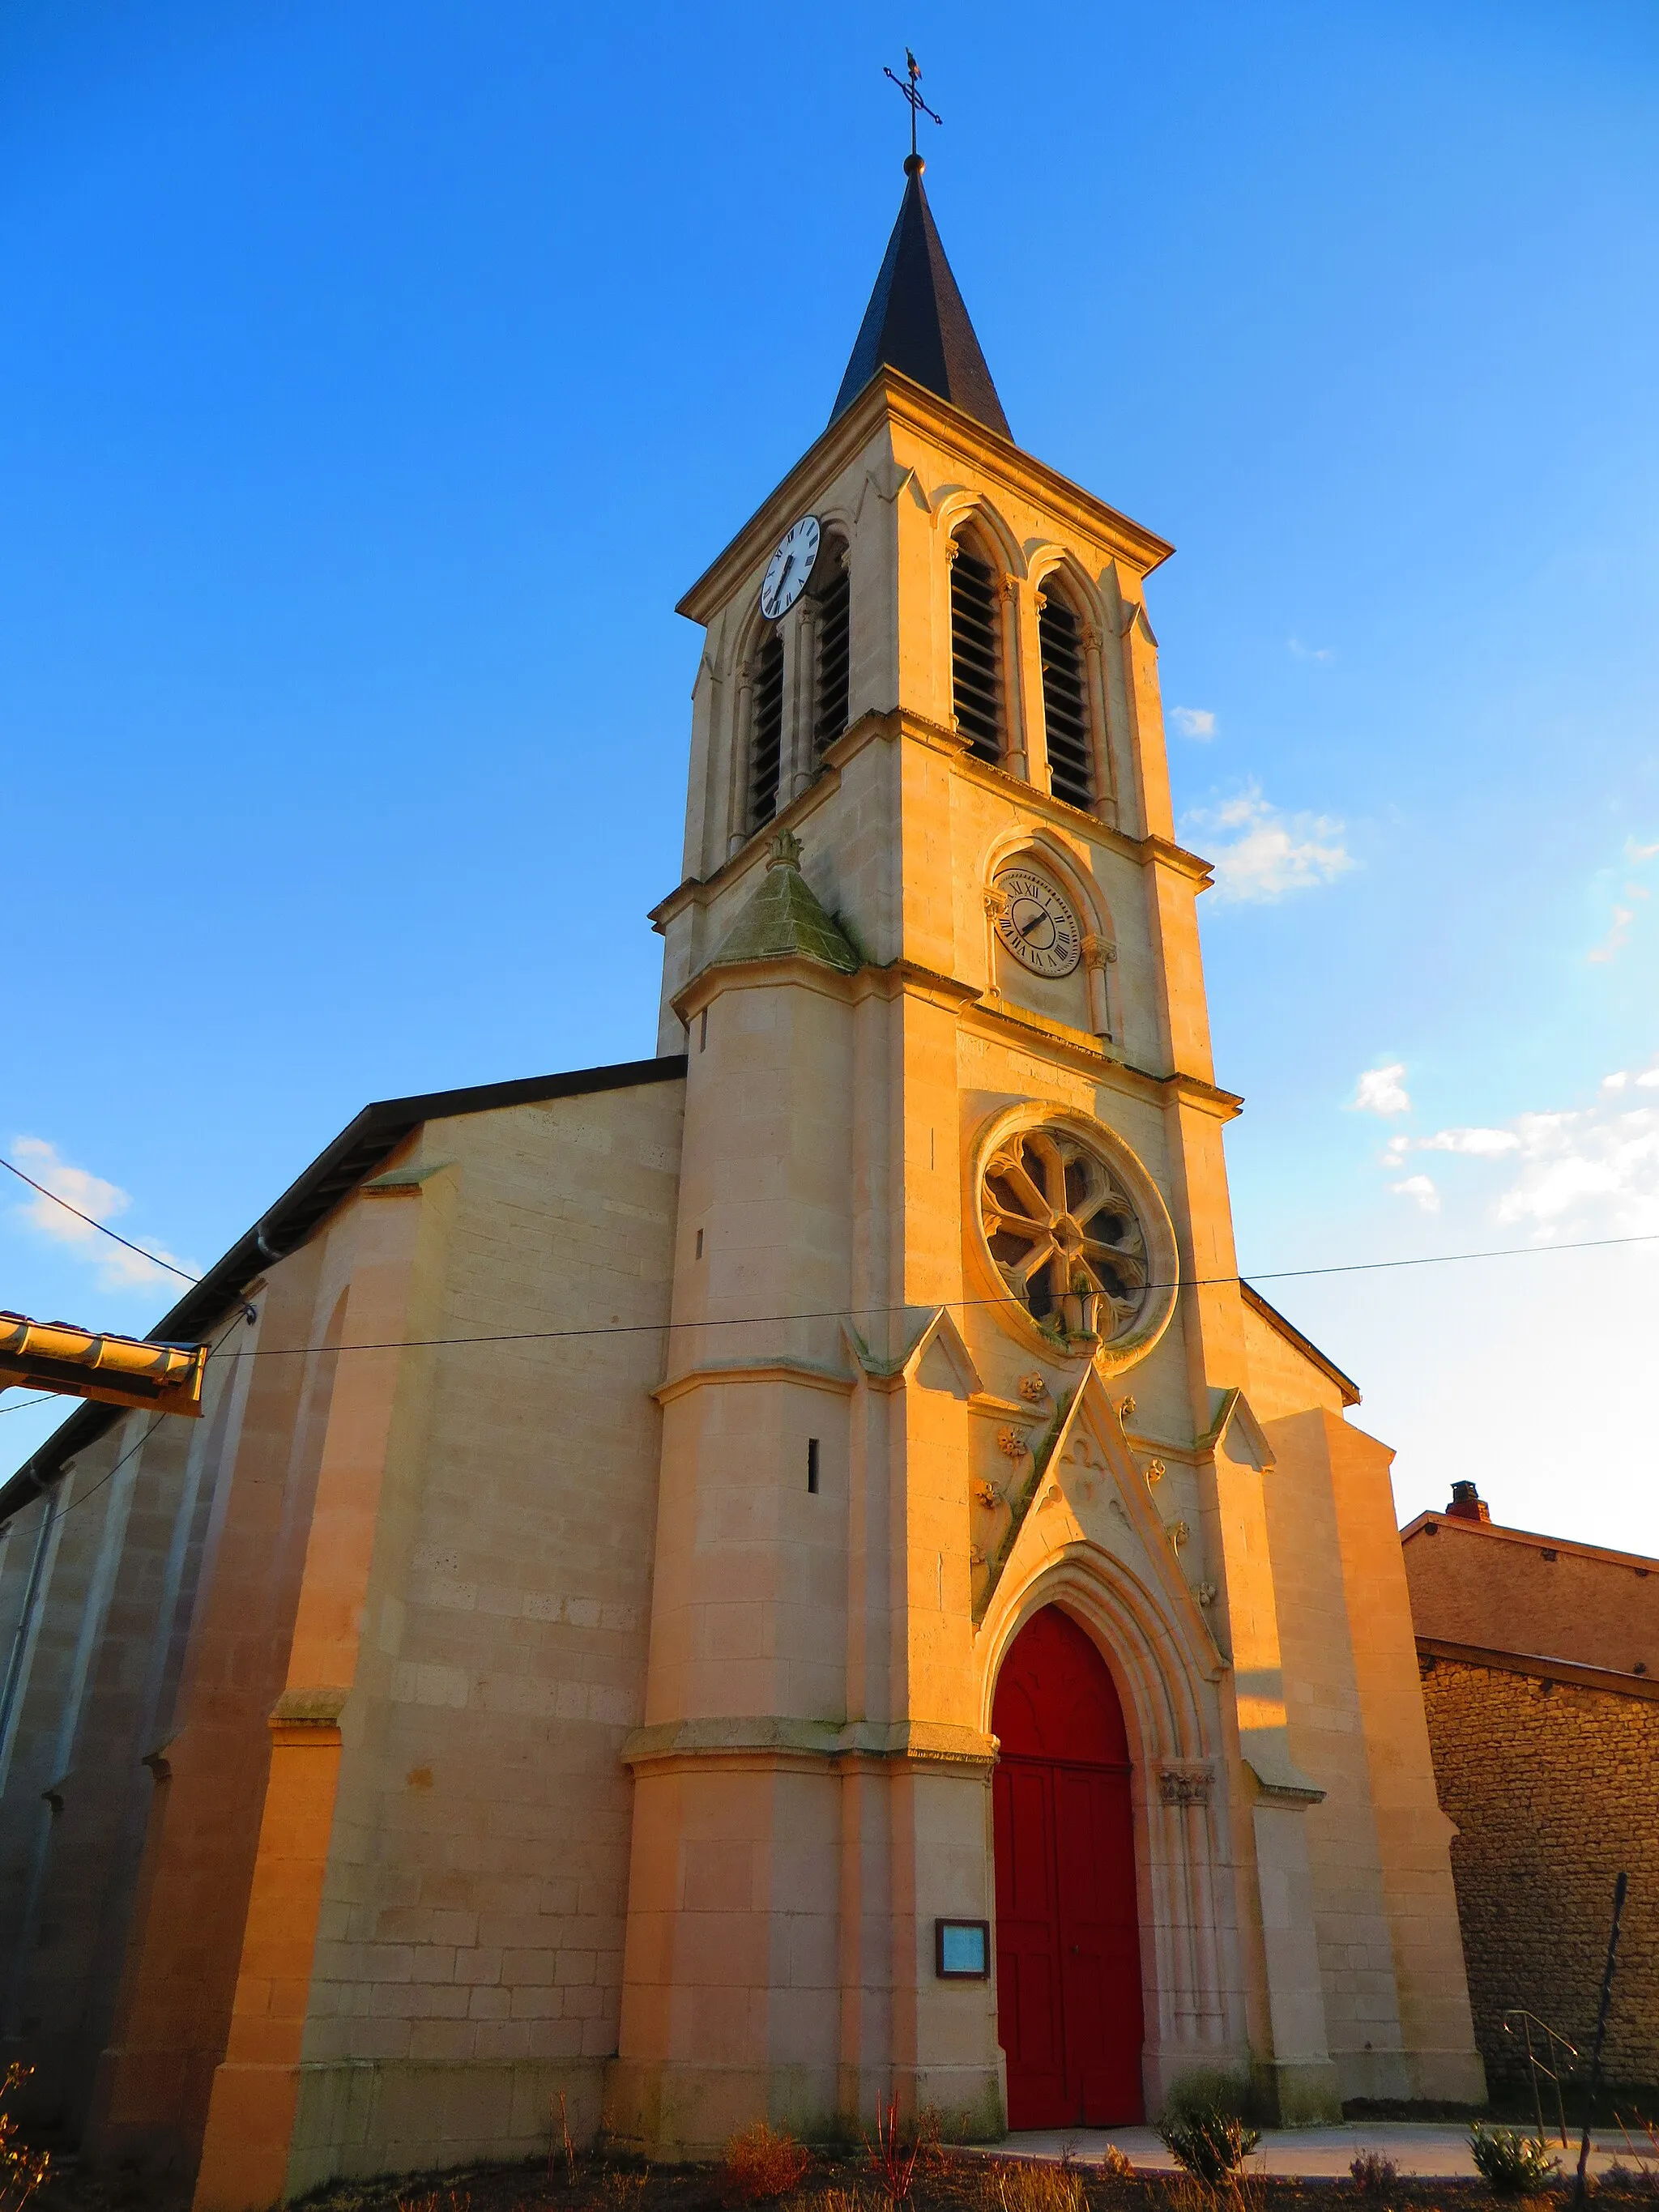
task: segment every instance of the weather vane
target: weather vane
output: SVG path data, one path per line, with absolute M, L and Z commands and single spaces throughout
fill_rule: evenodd
M 906 52 L 908 81 L 900 77 L 890 68 L 884 68 L 884 75 L 899 88 L 910 109 L 911 150 L 907 169 L 914 167 L 912 173 L 919 173 L 922 164 L 917 148 L 917 112 L 927 114 L 936 125 L 942 125 L 942 119 L 924 100 L 918 89 L 921 73 L 913 52 L 907 46 Z

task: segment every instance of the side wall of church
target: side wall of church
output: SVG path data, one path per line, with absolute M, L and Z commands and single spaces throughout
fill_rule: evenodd
M 307 1341 L 321 1243 L 281 1267 L 258 1292 L 258 1322 L 250 1328 L 234 1312 L 216 1332 L 199 1423 L 131 1413 L 75 1462 L 57 1493 L 20 1516 L 7 1547 L 18 1569 L 5 1594 L 14 1620 L 15 1744 L 0 1815 L 22 1863 L 4 1923 L 10 1942 L 10 2035 L 53 2116 L 71 2131 L 86 2123 L 94 2146 L 188 2159 L 228 2024 L 266 1755 L 264 1717 L 280 1684 L 297 1574 L 289 1462 L 317 1378 L 313 1361 L 250 1359 L 269 1324 Z
M 1327 2023 L 1346 2098 L 1480 2100 L 1479 2068 L 1471 2064 L 1471 2029 L 1448 1854 L 1451 1826 L 1439 1809 L 1418 1684 L 1413 1626 L 1389 1480 L 1391 1450 L 1344 1419 L 1339 1387 L 1254 1309 L 1246 1308 L 1251 1396 L 1277 1458 L 1266 1489 L 1292 1741 L 1298 1763 L 1327 1795 L 1306 1816 Z
M 604 2058 L 617 2049 L 631 1806 L 621 1742 L 642 1716 L 660 1425 L 651 1392 L 663 1372 L 684 1085 L 676 1081 L 429 1123 L 398 1167 L 422 1193 L 448 1185 L 445 1221 L 410 1302 L 410 1337 L 502 1339 L 440 1345 L 400 1385 L 366 1589 L 364 1636 L 343 1717 L 337 1796 L 320 1882 L 287 2165 L 264 2194 L 296 2194 L 333 2174 L 420 2167 L 543 2149 L 560 2099 L 579 2138 L 597 2123 Z M 235 2140 L 243 2090 L 261 2093 L 258 2040 L 248 2043 L 249 2080 L 223 2069 L 198 2196 L 202 2204 L 259 2202 Z M 264 1984 L 252 1917 L 239 2006 L 257 2006 Z

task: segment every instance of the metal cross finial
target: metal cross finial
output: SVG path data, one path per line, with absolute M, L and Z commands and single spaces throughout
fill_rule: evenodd
M 890 68 L 884 68 L 884 75 L 898 87 L 910 108 L 911 149 L 906 168 L 908 174 L 919 174 L 924 165 L 917 149 L 917 112 L 927 114 L 937 125 L 942 124 L 942 119 L 924 100 L 918 89 L 921 71 L 913 52 L 906 47 L 907 78 L 901 78 Z

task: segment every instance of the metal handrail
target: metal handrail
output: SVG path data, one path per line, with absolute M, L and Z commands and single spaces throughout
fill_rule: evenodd
M 1505 2034 L 1515 2035 L 1517 2023 L 1523 2041 L 1534 2106 L 1538 2141 L 1544 2140 L 1545 2132 L 1539 2083 L 1540 2076 L 1551 2081 L 1555 2089 L 1560 2141 L 1564 2148 L 1568 2145 L 1561 2076 L 1574 2070 L 1579 2055 L 1576 2046 L 1530 2011 L 1517 2008 L 1504 2011 L 1499 2020 Z M 1534 2031 L 1543 2039 L 1543 2056 L 1534 2049 Z M 1565 2053 L 1565 2065 L 1555 2053 Z

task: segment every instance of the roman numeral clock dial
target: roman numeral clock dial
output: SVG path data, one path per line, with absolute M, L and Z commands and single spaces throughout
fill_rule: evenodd
M 994 888 L 1002 893 L 1004 902 L 995 921 L 996 932 L 1009 952 L 1033 974 L 1047 978 L 1061 978 L 1076 969 L 1081 954 L 1081 929 L 1066 898 L 1045 877 L 1026 869 L 1012 869 L 996 877 Z
M 781 541 L 766 569 L 760 597 L 761 611 L 768 621 L 775 621 L 796 604 L 810 577 L 818 550 L 821 533 L 819 522 L 814 515 L 801 518 Z

